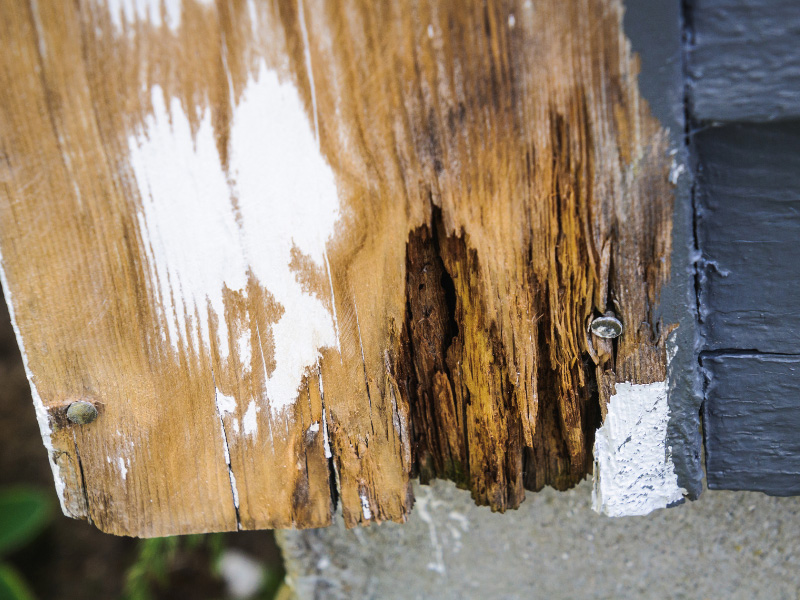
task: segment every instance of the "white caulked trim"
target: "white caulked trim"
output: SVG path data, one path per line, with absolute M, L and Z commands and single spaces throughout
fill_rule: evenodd
M 592 504 L 595 511 L 612 517 L 643 515 L 683 499 L 684 490 L 678 486 L 670 451 L 665 444 L 669 417 L 667 381 L 646 384 L 616 383 L 616 393 L 610 398 L 606 418 L 596 434 L 594 449 L 594 483 L 592 495 Z
M 65 499 L 65 483 L 60 473 L 60 469 L 53 457 L 55 452 L 52 442 L 52 429 L 49 423 L 49 416 L 34 381 L 34 376 L 30 368 L 23 338 L 17 323 L 10 285 L 6 276 L 2 253 L 0 249 L 0 283 L 3 288 L 13 330 L 19 346 L 24 368 L 30 387 L 37 420 L 54 479 L 57 494 L 62 512 L 67 517 L 78 517 L 68 511 Z

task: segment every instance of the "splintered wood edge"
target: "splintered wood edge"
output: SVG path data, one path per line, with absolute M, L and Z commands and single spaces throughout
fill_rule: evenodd
M 672 198 L 666 137 L 636 90 L 637 64 L 620 29 L 622 6 L 617 0 L 593 0 L 567 8 L 561 2 L 468 4 L 421 1 L 414 11 L 355 0 L 214 6 L 192 1 L 109 6 L 90 0 L 74 4 L 31 5 L 25 0 L 3 0 L 4 33 L 20 54 L 2 59 L 6 187 L 0 205 L 0 271 L 63 511 L 113 533 L 146 536 L 216 530 L 326 526 L 338 501 L 347 526 L 406 518 L 414 503 L 409 478 L 449 477 L 495 511 L 519 507 L 527 489 L 569 488 L 595 468 L 594 508 L 611 515 L 643 514 L 681 499 L 666 442 L 666 327 L 654 319 L 660 288 L 669 276 Z M 626 327 L 614 343 L 589 333 L 589 319 L 614 309 Z M 62 412 L 75 399 L 103 408 L 97 422 L 82 426 L 64 422 Z

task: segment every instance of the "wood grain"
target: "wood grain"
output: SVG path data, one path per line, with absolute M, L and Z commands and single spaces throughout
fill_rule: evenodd
M 526 488 L 569 487 L 591 471 L 593 434 L 616 382 L 648 383 L 665 380 L 665 326 L 653 320 L 660 288 L 669 273 L 672 198 L 666 137 L 636 90 L 637 64 L 620 29 L 622 7 L 616 0 L 373 3 L 355 0 L 249 3 L 237 1 L 144 3 L 144 13 L 94 2 L 50 3 L 2 0 L 0 75 L 0 238 L 7 296 L 13 308 L 36 400 L 53 415 L 77 398 L 103 404 L 102 416 L 90 426 L 42 427 L 63 488 L 64 510 L 113 533 L 146 536 L 242 528 L 325 526 L 338 502 L 347 525 L 404 519 L 413 506 L 409 477 L 450 477 L 471 490 L 476 501 L 501 511 L 521 504 Z M 612 344 L 589 338 L 588 321 L 610 308 L 626 323 L 624 335 Z

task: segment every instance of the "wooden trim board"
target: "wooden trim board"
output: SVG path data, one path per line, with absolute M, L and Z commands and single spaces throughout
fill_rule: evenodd
M 355 0 L 209 3 L 200 1 L 43 3 L 1 0 L 0 27 L 5 48 L 0 57 L 0 245 L 6 289 L 64 511 L 116 534 L 148 536 L 218 530 L 325 526 L 338 504 L 348 526 L 405 518 L 414 503 L 409 478 L 449 477 L 471 490 L 476 502 L 500 511 L 519 506 L 527 489 L 572 486 L 596 467 L 597 508 L 611 514 L 637 514 L 683 498 L 667 451 L 666 340 L 672 327 L 656 316 L 661 289 L 670 274 L 672 199 L 668 138 L 637 89 L 637 63 L 621 30 L 622 7 L 616 0 L 374 3 Z M 630 457 L 620 455 L 621 436 L 648 402 L 656 419 Z M 606 310 L 614 310 L 626 327 L 614 343 L 590 335 L 587 324 Z M 95 423 L 76 427 L 61 416 L 76 399 L 102 407 Z M 619 478 L 622 462 L 656 474 L 656 496 Z

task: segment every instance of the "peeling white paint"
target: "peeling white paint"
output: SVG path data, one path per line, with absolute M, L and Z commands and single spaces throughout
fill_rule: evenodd
M 245 435 L 250 436 L 255 435 L 258 430 L 258 423 L 257 416 L 258 408 L 254 400 L 251 400 L 248 406 L 248 408 L 243 418 L 243 431 Z
M 220 417 L 223 417 L 230 413 L 234 413 L 236 409 L 236 399 L 232 396 L 228 396 L 222 393 L 219 389 L 215 389 L 216 406 Z
M 233 472 L 232 468 L 229 467 L 229 476 L 231 484 L 234 506 L 238 511 L 239 505 L 239 498 L 236 480 L 235 476 Z
M 106 0 L 106 4 L 110 12 L 112 22 L 118 29 L 122 30 L 126 22 L 130 24 L 140 21 L 147 21 L 159 28 L 165 23 L 172 31 L 180 27 L 182 0 L 163 0 L 166 16 L 166 23 L 162 22 L 161 13 L 162 0 Z
M 361 492 L 360 497 L 362 506 L 362 510 L 363 516 L 365 520 L 370 520 L 372 517 L 372 515 L 368 498 L 364 492 Z
M 326 265 L 325 245 L 332 235 L 340 210 L 333 172 L 322 156 L 301 100 L 292 83 L 279 81 L 277 74 L 262 64 L 257 77 L 248 83 L 234 111 L 230 133 L 229 172 L 222 169 L 209 110 L 203 114 L 195 136 L 177 98 L 165 102 L 162 88 L 152 89 L 153 114 L 146 118 L 144 128 L 129 139 L 131 162 L 142 200 L 139 222 L 150 270 L 167 329 L 164 334 L 178 353 L 199 343 L 210 349 L 209 311 L 216 314 L 219 325 L 219 346 L 224 356 L 227 352 L 229 335 L 224 320 L 223 288 L 245 292 L 248 273 L 252 273 L 284 310 L 272 328 L 276 369 L 267 376 L 267 396 L 275 415 L 294 402 L 306 369 L 317 362 L 322 347 L 339 347 L 334 317 L 317 296 L 305 292 L 289 266 L 293 246 L 320 266 Z M 238 335 L 236 341 L 241 359 L 250 358 L 250 336 Z M 259 340 L 269 339 L 259 331 Z M 239 212 L 234 212 L 234 196 Z
M 220 396 L 226 399 L 222 400 L 223 406 L 229 398 L 220 393 L 215 387 L 215 403 L 217 407 L 223 449 L 225 462 L 227 466 L 234 505 L 238 511 L 239 503 L 239 499 L 235 476 L 232 467 L 228 442 L 223 421 L 224 412 L 220 408 Z M 235 409 L 235 400 L 234 407 Z
M 669 182 L 674 185 L 677 184 L 680 177 L 686 170 L 685 165 L 679 163 L 673 158 L 670 169 L 669 176 Z
M 251 369 L 252 359 L 252 350 L 251 335 L 249 330 L 244 330 L 239 336 L 237 340 L 237 350 L 240 364 L 243 370 Z
M 646 384 L 616 383 L 616 393 L 610 398 L 606 419 L 596 434 L 594 449 L 594 485 L 592 495 L 593 510 L 610 516 L 623 516 L 644 515 L 682 499 L 685 492 L 678 484 L 670 452 L 666 445 L 666 436 L 669 417 L 667 381 Z
M 33 372 L 31 370 L 23 339 L 17 322 L 11 290 L 5 271 L 2 251 L 0 251 L 0 281 L 4 294 L 13 330 L 19 347 L 24 369 L 29 383 L 37 421 L 53 475 L 56 490 L 62 512 L 66 516 L 73 516 L 67 509 L 65 498 L 65 484 L 60 472 L 60 468 L 54 460 L 55 451 L 52 442 L 52 429 L 50 425 L 47 410 L 35 384 Z
M 325 457 L 329 460 L 332 456 L 329 442 L 327 421 L 326 414 L 326 410 L 323 409 L 323 414 L 322 412 L 323 420 L 323 441 Z

